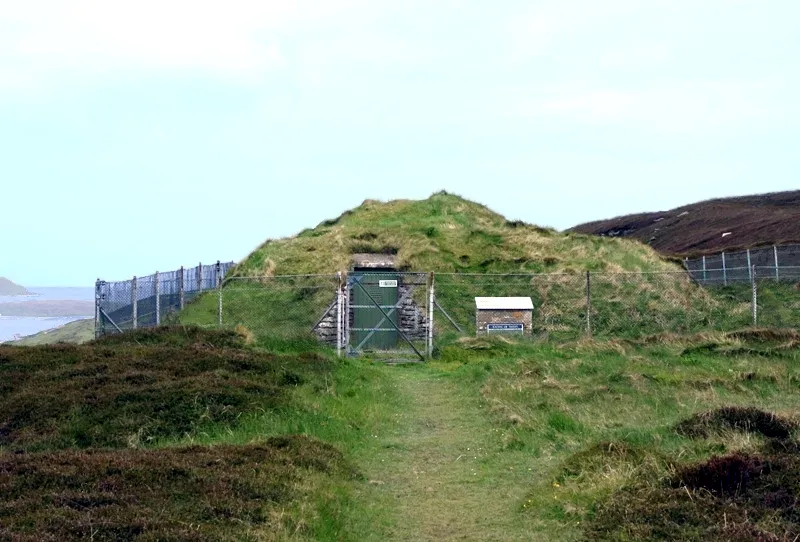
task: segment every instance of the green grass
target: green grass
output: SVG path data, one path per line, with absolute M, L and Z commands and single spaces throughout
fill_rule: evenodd
M 43 331 L 12 342 L 16 346 L 31 346 L 63 343 L 82 344 L 94 339 L 95 331 L 94 320 L 90 318 L 71 322 L 53 329 Z
M 662 259 L 644 245 L 619 239 L 605 239 L 579 234 L 565 234 L 516 221 L 510 221 L 484 206 L 441 191 L 425 200 L 396 200 L 385 203 L 371 200 L 333 220 L 324 221 L 315 228 L 305 230 L 294 237 L 267 241 L 234 269 L 233 276 L 261 276 L 347 272 L 351 266 L 350 255 L 359 252 L 391 253 L 396 255 L 400 268 L 412 271 L 463 272 L 582 272 L 588 269 L 595 271 L 664 271 L 676 269 L 675 265 Z
M 290 238 L 267 241 L 238 265 L 229 275 L 222 291 L 222 321 L 225 328 L 243 324 L 260 338 L 310 340 L 312 327 L 334 300 L 338 281 L 334 273 L 350 270 L 352 253 L 365 251 L 395 253 L 399 269 L 436 273 L 436 299 L 470 336 L 474 333 L 474 298 L 478 296 L 530 296 L 534 304 L 534 336 L 566 341 L 583 337 L 587 326 L 586 271 L 591 271 L 591 327 L 595 338 L 638 338 L 662 332 L 686 333 L 737 329 L 752 323 L 750 284 L 703 288 L 694 283 L 680 266 L 661 257 L 644 245 L 626 240 L 560 233 L 507 219 L 478 204 L 447 193 L 438 193 L 423 201 L 398 200 L 384 203 L 368 200 L 355 209 Z M 800 291 L 791 283 L 776 284 L 766 280 L 760 281 L 759 314 L 761 325 L 781 327 L 800 326 Z M 208 327 L 218 326 L 218 292 L 210 292 L 199 297 L 176 317 L 180 322 Z M 418 287 L 414 299 L 424 307 L 424 287 Z M 440 332 L 451 325 L 441 317 L 436 326 Z
M 756 330 L 688 336 L 664 335 L 641 340 L 599 340 L 558 343 L 487 338 L 440 341 L 437 360 L 425 365 L 389 366 L 363 359 L 334 359 L 327 350 L 288 340 L 245 345 L 240 335 L 179 328 L 114 337 L 82 347 L 1 348 L 0 366 L 12 400 L 0 403 L 0 421 L 17 423 L 0 452 L 0 491 L 15 495 L 0 506 L 0 526 L 19 537 L 65 531 L 67 539 L 95 533 L 95 539 L 150 539 L 188 536 L 185 525 L 195 525 L 200 536 L 234 539 L 399 540 L 555 540 L 655 538 L 660 531 L 685 540 L 734 535 L 715 524 L 727 506 L 738 507 L 734 518 L 753 517 L 745 532 L 800 532 L 792 515 L 778 517 L 753 503 L 767 494 L 757 485 L 743 502 L 703 491 L 718 455 L 748 467 L 752 456 L 792 468 L 792 439 L 800 402 L 800 334 L 792 331 Z M 138 423 L 148 438 L 130 439 L 140 397 L 146 397 L 151 409 Z M 96 396 L 96 410 L 61 408 L 61 396 L 78 403 Z M 57 409 L 22 416 L 18 406 L 53 402 Z M 108 397 L 119 397 L 124 381 L 129 409 L 104 408 Z M 673 512 L 690 518 L 684 527 L 658 527 Z M 631 519 L 618 519 L 629 509 L 648 519 L 648 527 Z M 68 466 L 78 462 L 88 465 L 71 483 Z M 81 426 L 94 441 L 69 439 Z M 767 450 L 777 435 L 782 440 L 780 456 Z M 152 398 L 155 390 L 164 390 L 173 402 Z M 175 393 L 198 377 L 192 393 Z M 682 480 L 694 485 L 676 492 L 672 485 Z M 130 377 L 147 372 L 155 381 Z M 236 386 L 219 387 L 227 376 Z M 110 494 L 102 487 L 125 487 Z M 784 483 L 772 476 L 764 484 Z M 697 416 L 720 407 L 720 413 Z M 264 475 L 248 476 L 254 467 Z
M 597 335 L 634 337 L 663 331 L 692 332 L 703 329 L 734 328 L 746 324 L 749 313 L 746 302 L 718 297 L 693 283 L 678 265 L 662 258 L 645 245 L 617 238 L 604 238 L 554 231 L 504 218 L 483 206 L 451 194 L 438 193 L 425 200 L 368 201 L 341 216 L 290 238 L 266 241 L 231 272 L 222 291 L 223 326 L 245 325 L 260 337 L 309 338 L 311 328 L 333 301 L 337 285 L 336 272 L 349 272 L 354 252 L 395 253 L 399 270 L 436 273 L 436 296 L 441 305 L 471 334 L 476 296 L 530 296 L 535 303 L 535 333 L 560 339 L 580 337 L 586 326 L 586 270 L 595 273 L 592 284 L 592 317 L 594 330 Z M 178 316 L 179 322 L 206 326 L 217 326 L 219 297 L 215 292 L 202 295 Z M 295 277 L 299 274 L 321 274 L 325 276 Z M 494 276 L 515 273 L 519 276 Z

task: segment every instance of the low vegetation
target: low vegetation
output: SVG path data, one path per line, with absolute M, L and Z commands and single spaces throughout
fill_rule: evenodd
M 435 360 L 425 365 L 387 366 L 364 359 L 337 359 L 319 346 L 262 340 L 245 330 L 216 332 L 186 326 L 109 337 L 83 346 L 1 347 L 0 452 L 0 492 L 8 496 L 0 505 L 0 540 L 91 539 L 100 540 L 213 539 L 326 539 L 359 540 L 451 539 L 616 540 L 793 540 L 800 532 L 796 506 L 800 486 L 797 442 L 800 375 L 799 335 L 795 330 L 757 329 L 689 335 L 663 334 L 634 340 L 520 341 L 499 337 L 442 339 Z
M 315 506 L 326 490 L 325 478 L 345 482 L 356 475 L 340 452 L 328 445 L 302 436 L 268 438 L 261 443 L 244 446 L 186 447 L 149 450 L 78 450 L 0 455 L 0 537 L 20 541 L 56 541 L 70 539 L 120 541 L 133 540 L 256 540 L 319 534 L 296 511 Z
M 800 352 L 793 331 L 748 330 L 737 333 L 714 333 L 688 337 L 665 335 L 642 341 L 583 341 L 569 345 L 521 345 L 502 340 L 469 339 L 442 349 L 442 361 L 456 379 L 479 388 L 486 407 L 502 432 L 501 449 L 521 459 L 516 468 L 527 467 L 540 474 L 518 505 L 544 539 L 629 540 L 793 540 L 800 530 L 794 508 L 800 495 L 796 478 L 800 475 L 796 441 Z
M 29 336 L 24 337 L 12 342 L 16 346 L 33 346 L 63 343 L 82 344 L 94 339 L 95 333 L 95 327 L 94 320 L 90 318 L 70 322 L 56 328 L 45 330 Z
M 217 422 L 233 425 L 244 413 L 282 407 L 288 400 L 286 389 L 300 382 L 312 371 L 330 372 L 331 361 L 314 353 L 291 356 L 280 356 L 252 350 L 243 351 L 244 341 L 233 332 L 203 332 L 199 330 L 173 330 L 165 328 L 109 337 L 85 346 L 63 345 L 43 347 L 0 347 L 0 447 L 29 450 L 95 446 L 112 447 L 135 446 L 142 442 L 194 433 L 205 424 Z

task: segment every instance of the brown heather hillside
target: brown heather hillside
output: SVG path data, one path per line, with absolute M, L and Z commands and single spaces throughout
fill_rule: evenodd
M 800 190 L 710 200 L 680 207 L 669 211 L 640 213 L 587 223 L 576 226 L 571 231 L 609 237 L 624 237 L 644 242 L 663 254 L 674 256 L 690 256 L 742 249 L 766 245 L 800 243 Z M 727 231 L 730 235 L 722 236 Z

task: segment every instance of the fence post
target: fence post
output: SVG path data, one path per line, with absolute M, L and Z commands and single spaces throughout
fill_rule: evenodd
M 587 337 L 591 337 L 592 333 L 591 316 L 592 307 L 591 302 L 591 283 L 590 272 L 588 269 L 586 272 L 586 331 Z
M 753 272 L 751 261 L 751 255 L 749 247 L 746 252 L 747 254 L 747 263 L 749 275 L 749 278 L 752 282 L 753 278 L 753 275 L 752 270 Z
M 433 350 L 434 312 L 435 293 L 434 289 L 435 287 L 434 281 L 435 283 L 434 273 L 430 272 L 428 280 L 428 318 L 427 351 L 427 356 L 429 360 L 432 358 Z
M 198 292 L 202 291 L 202 263 L 199 263 L 196 272 L 196 292 Z
M 703 278 L 704 286 L 707 279 L 707 272 L 706 261 L 706 257 L 704 254 L 702 257 L 702 264 Z
M 723 280 L 724 285 L 727 286 L 727 272 L 725 256 L 724 250 L 721 254 L 722 260 Z
M 185 300 L 184 277 L 185 273 L 182 265 L 179 271 L 179 305 L 181 312 L 185 307 Z
M 343 299 L 343 347 L 346 355 L 349 350 L 350 338 L 350 287 L 348 274 L 344 272 L 343 279 L 343 289 L 342 293 Z
M 215 273 L 216 273 L 216 287 L 218 291 L 218 327 L 222 329 L 223 321 L 223 316 L 222 312 L 223 308 L 222 280 L 222 276 L 219 272 L 219 263 L 218 261 Z
M 775 279 L 777 283 L 780 279 L 779 278 L 779 266 L 778 253 L 777 246 L 773 245 L 774 258 L 775 270 Z
M 757 291 L 756 268 L 755 266 L 752 266 L 751 271 L 751 277 L 752 297 L 751 301 L 752 321 L 753 326 L 757 326 L 758 322 L 758 306 L 757 304 L 758 300 Z
M 100 322 L 100 301 L 101 281 L 98 277 L 95 284 L 95 339 L 99 339 L 101 335 Z
M 155 305 L 155 325 L 156 327 L 160 326 L 161 321 L 160 314 L 160 299 L 159 276 L 159 272 L 155 272 L 154 277 L 154 283 Z
M 131 283 L 131 293 L 132 315 L 132 325 L 133 329 L 137 329 L 138 325 L 138 283 L 137 278 L 138 277 L 134 276 Z
M 343 290 L 342 273 L 337 271 L 337 290 L 336 294 L 337 306 L 336 333 L 337 357 L 341 357 L 342 353 L 343 337 Z

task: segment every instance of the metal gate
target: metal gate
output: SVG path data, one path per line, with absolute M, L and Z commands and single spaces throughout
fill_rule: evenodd
M 430 354 L 431 336 L 430 316 L 433 300 L 433 288 L 432 277 L 423 273 L 401 273 L 394 271 L 357 271 L 348 276 L 347 285 L 348 314 L 347 323 L 347 348 L 350 355 L 366 353 L 392 361 L 408 361 L 423 360 Z

